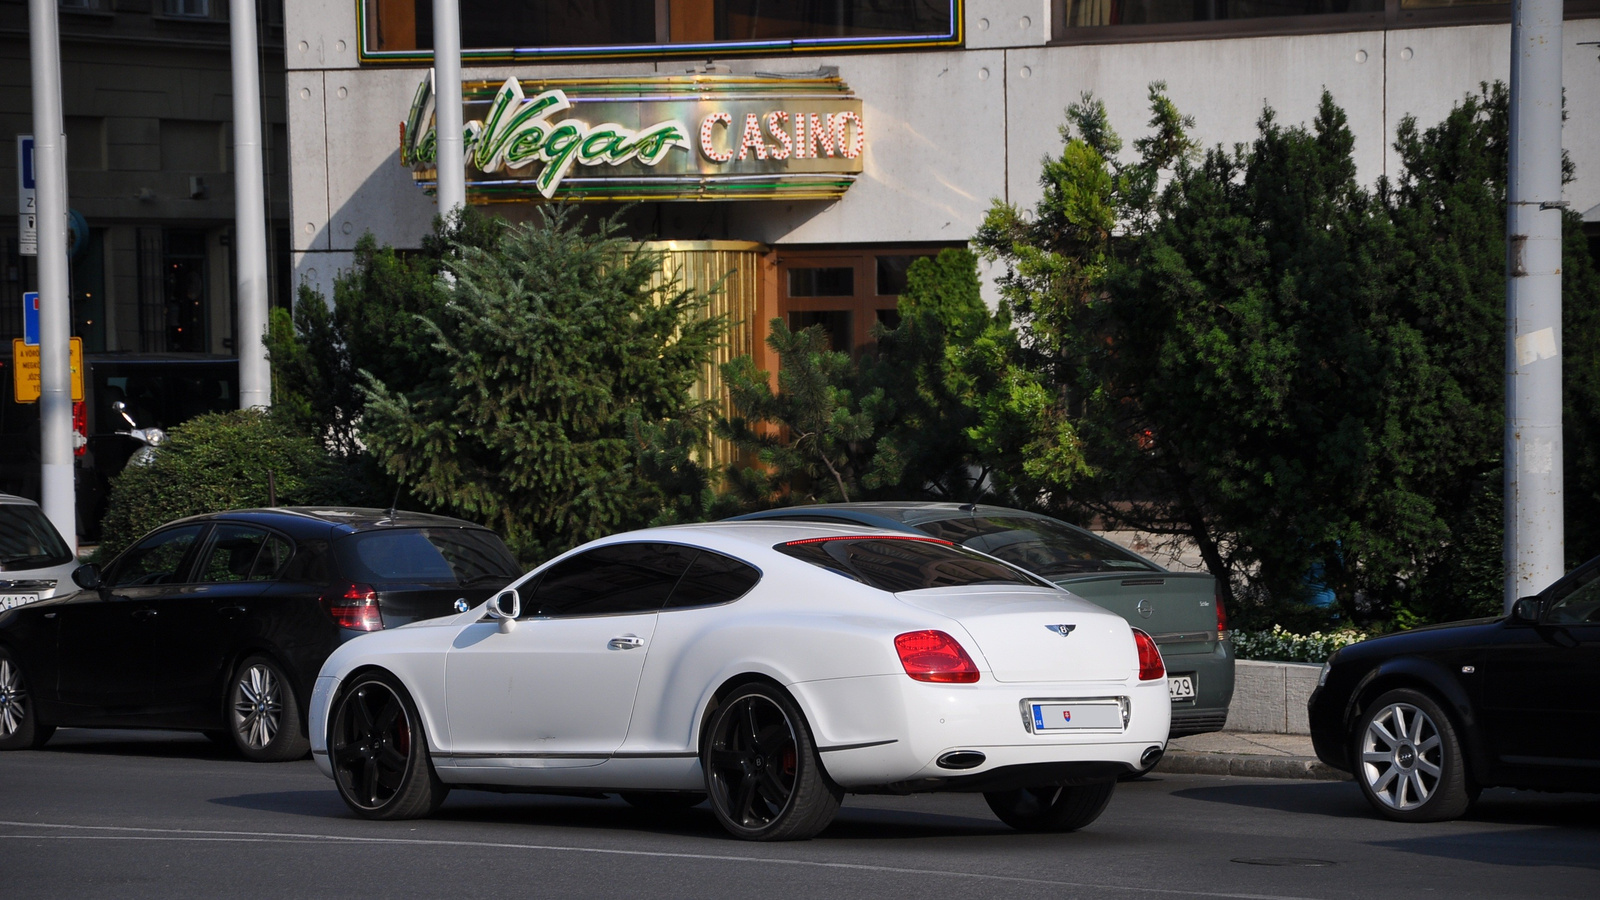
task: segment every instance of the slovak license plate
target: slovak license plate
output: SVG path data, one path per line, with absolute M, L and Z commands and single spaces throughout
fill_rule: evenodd
M 1193 701 L 1196 697 L 1196 680 L 1194 674 L 1184 674 L 1168 676 L 1169 697 L 1172 702 L 1182 702 Z
M 0 595 L 0 609 L 9 609 L 30 603 L 35 602 L 39 599 L 39 595 L 35 593 L 33 594 L 6 594 Z
M 1089 729 L 1122 729 L 1121 706 L 1115 702 L 1091 701 L 1077 703 L 1066 701 L 1042 701 L 1030 703 L 1035 733 L 1054 731 Z

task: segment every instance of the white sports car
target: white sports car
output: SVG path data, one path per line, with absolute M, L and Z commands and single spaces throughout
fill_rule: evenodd
M 1119 775 L 1145 768 L 1164 752 L 1171 706 L 1160 656 L 1152 639 L 1117 616 L 991 557 L 933 538 L 821 523 L 739 522 L 668 527 L 617 535 L 580 547 L 523 576 L 482 607 L 353 639 L 331 655 L 316 682 L 308 718 L 314 759 L 357 815 L 383 820 L 429 815 L 452 787 L 503 790 L 613 792 L 642 807 L 668 811 L 708 800 L 721 823 L 737 837 L 756 840 L 808 839 L 829 824 L 844 793 L 982 792 L 999 819 L 1018 829 L 1068 831 L 1087 825 L 1105 809 Z

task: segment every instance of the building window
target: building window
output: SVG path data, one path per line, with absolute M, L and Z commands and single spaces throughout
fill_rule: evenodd
M 829 336 L 831 349 L 859 356 L 876 351 L 875 325 L 892 328 L 899 324 L 898 300 L 906 285 L 906 272 L 914 259 L 936 255 L 943 246 L 917 246 L 909 247 L 873 247 L 844 249 L 783 249 L 778 252 L 779 285 L 778 310 L 791 331 L 819 325 Z
M 210 0 L 163 0 L 162 12 L 168 16 L 188 18 L 211 18 Z
M 553 3 L 537 0 L 459 0 L 463 55 L 476 61 L 585 56 L 654 56 L 680 54 L 783 51 L 916 46 L 958 46 L 961 39 L 961 0 L 613 0 L 607 3 Z M 432 45 L 432 0 L 362 0 L 362 58 L 371 61 L 412 61 L 428 58 Z
M 1505 0 L 1055 0 L 1055 40 L 1064 43 L 1093 43 L 1222 37 L 1255 34 L 1329 32 L 1510 21 L 1510 3 Z M 1564 8 L 1567 19 L 1600 16 L 1600 0 L 1566 0 Z

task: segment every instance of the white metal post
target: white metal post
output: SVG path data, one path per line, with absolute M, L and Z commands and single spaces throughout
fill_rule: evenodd
M 1561 169 L 1562 91 L 1561 52 L 1562 0 L 1513 0 L 1507 230 L 1507 327 L 1505 467 L 1505 560 L 1504 602 L 1507 613 L 1517 598 L 1538 593 L 1564 572 L 1564 535 L 1561 342 Z
M 271 374 L 263 337 L 267 329 L 268 302 L 265 199 L 255 0 L 230 0 L 236 217 L 234 249 L 236 257 L 237 332 L 241 409 L 271 406 Z
M 40 311 L 40 395 L 41 507 L 73 551 L 77 551 L 72 436 L 73 429 L 70 366 L 70 302 L 68 273 L 66 160 L 62 110 L 57 0 L 29 0 L 32 92 L 35 143 Z
M 448 216 L 465 204 L 465 173 L 461 76 L 460 24 L 457 0 L 433 0 L 433 40 L 436 144 L 436 196 L 440 215 Z

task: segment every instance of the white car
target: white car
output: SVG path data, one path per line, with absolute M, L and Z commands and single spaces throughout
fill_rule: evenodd
M 687 807 L 706 800 L 730 833 L 751 840 L 805 839 L 827 827 L 845 793 L 982 792 L 998 817 L 1018 829 L 1068 831 L 1087 825 L 1105 809 L 1119 775 L 1147 768 L 1165 750 L 1171 711 L 1163 665 L 1153 640 L 1121 618 L 1001 561 L 933 538 L 823 523 L 738 522 L 668 527 L 617 535 L 582 546 L 520 578 L 482 607 L 356 638 L 335 651 L 321 670 L 310 704 L 309 731 L 315 760 L 356 814 L 377 820 L 419 817 L 435 811 L 451 787 L 620 793 L 630 803 L 659 810 Z

